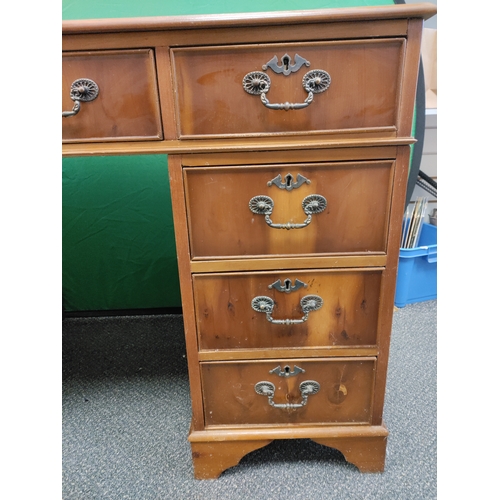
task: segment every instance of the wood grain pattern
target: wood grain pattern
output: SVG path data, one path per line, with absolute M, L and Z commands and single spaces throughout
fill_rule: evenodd
M 363 145 L 363 141 L 357 143 L 354 150 L 352 144 L 342 148 L 342 143 L 337 141 L 332 148 L 326 141 L 321 148 L 314 148 L 315 140 L 309 135 L 307 144 L 303 148 L 287 146 L 299 145 L 300 141 L 296 138 L 290 143 L 290 137 L 284 137 L 280 140 L 282 147 L 278 151 L 270 146 L 269 138 L 263 137 L 259 145 L 264 148 L 262 152 L 256 143 L 254 150 L 241 152 L 237 151 L 219 151 L 213 152 L 209 155 L 198 153 L 194 151 L 182 158 L 183 167 L 198 166 L 217 166 L 254 165 L 284 162 L 288 163 L 308 162 L 352 161 L 354 155 L 357 160 L 366 160 L 395 159 L 397 151 L 394 138 L 390 141 L 390 145 L 381 145 L 376 142 Z
M 330 439 L 337 438 L 341 439 L 383 437 L 387 437 L 389 433 L 384 423 L 379 426 L 369 425 L 337 425 L 333 426 L 318 424 L 305 424 L 294 426 L 243 426 L 236 428 L 226 426 L 219 428 L 213 428 L 196 431 L 191 428 L 189 435 L 189 442 L 203 442 L 208 441 L 217 442 L 240 441 L 284 439 L 301 439 L 305 438 L 318 439 Z
M 395 192 L 392 209 L 388 243 L 388 258 L 386 268 L 383 274 L 380 300 L 381 300 L 378 330 L 380 334 L 380 352 L 378 359 L 375 387 L 374 412 L 373 416 L 375 425 L 379 425 L 382 421 L 389 356 L 395 293 L 399 255 L 400 240 L 402 228 L 402 221 L 405 207 L 407 179 L 410 157 L 410 147 L 399 147 L 398 156 L 396 161 Z
M 193 453 L 193 461 L 195 472 L 195 477 L 199 479 L 215 479 L 226 469 L 237 464 L 245 454 L 269 444 L 273 439 L 294 439 L 309 438 L 322 445 L 334 448 L 342 452 L 347 461 L 357 466 L 360 472 L 383 472 L 385 463 L 385 454 L 388 432 L 385 425 L 375 426 L 354 425 L 330 426 L 316 426 L 259 427 L 242 427 L 237 429 L 225 428 L 215 430 L 191 431 L 189 437 Z
M 332 346 L 364 346 L 375 345 L 377 341 L 377 327 L 380 287 L 382 270 L 311 271 L 280 273 L 210 274 L 193 276 L 193 280 L 199 349 L 203 350 L 269 348 Z M 305 315 L 300 306 L 300 298 L 309 295 L 317 295 L 324 301 L 321 309 L 311 312 L 304 323 L 290 325 L 269 323 L 265 314 L 254 311 L 251 306 L 252 299 L 263 295 L 274 301 L 273 318 L 299 320 Z M 289 293 L 281 292 L 268 286 L 279 280 L 282 285 L 288 278 L 294 285 L 298 279 L 308 286 Z
M 271 258 L 264 256 L 255 256 L 251 259 L 230 259 L 222 258 L 218 260 L 193 260 L 190 264 L 192 273 L 219 272 L 254 271 L 275 270 L 286 269 L 288 270 L 310 268 L 338 268 L 361 267 L 378 267 L 386 265 L 386 254 L 374 252 L 368 255 L 364 254 L 357 255 L 355 254 L 345 255 L 327 256 L 319 254 L 314 254 L 304 257 L 293 257 L 282 255 L 277 255 Z
M 175 140 L 177 137 L 177 129 L 175 119 L 173 94 L 171 90 L 172 88 L 172 79 L 170 53 L 168 47 L 155 47 L 155 55 L 157 70 L 158 85 L 161 108 L 161 115 L 164 139 L 169 140 Z
M 226 470 L 238 464 L 245 455 L 269 444 L 271 440 L 233 441 L 217 441 L 191 442 L 194 473 L 195 479 L 216 479 Z M 340 450 L 346 460 L 356 466 L 362 473 L 384 472 L 387 440 L 386 436 L 355 437 L 348 438 L 342 437 L 313 439 L 316 443 Z
M 256 24 L 236 29 L 230 26 L 222 27 L 212 27 L 208 26 L 189 29 L 140 30 L 125 32 L 108 32 L 88 34 L 84 32 L 77 34 L 66 32 L 63 37 L 63 51 L 80 50 L 113 49 L 127 47 L 131 48 L 166 47 L 190 47 L 204 45 L 232 45 L 244 43 L 284 43 L 290 41 L 290 27 L 286 24 L 273 25 L 271 29 L 267 26 Z M 399 37 L 407 35 L 407 20 L 381 20 L 373 22 L 360 22 L 318 23 L 310 22 L 300 23 L 294 26 L 293 40 L 300 41 L 385 37 L 390 36 Z
M 180 127 L 179 136 L 183 138 L 195 138 L 201 136 L 245 135 L 296 132 L 311 130 L 324 133 L 339 130 L 398 126 L 397 115 L 405 38 L 312 43 L 255 45 L 223 47 L 208 47 L 173 49 L 174 80 L 178 121 Z M 260 102 L 260 98 L 244 91 L 242 83 L 244 77 L 248 72 L 262 71 L 262 66 L 276 56 L 280 59 L 286 52 L 292 59 L 296 53 L 310 62 L 310 67 L 304 66 L 298 71 L 287 76 L 277 75 L 270 69 L 265 72 L 272 82 L 266 97 L 273 103 L 303 103 L 307 96 L 302 84 L 302 78 L 309 70 L 320 69 L 327 72 L 331 77 L 330 87 L 322 93 L 314 95 L 313 102 L 305 109 L 285 111 L 268 109 Z
M 184 169 L 190 233 L 191 257 L 209 258 L 215 256 L 296 255 L 318 253 L 385 252 L 389 212 L 392 189 L 393 161 L 359 162 L 331 164 L 312 164 L 260 166 Z M 274 202 L 272 221 L 280 224 L 293 223 L 303 223 L 306 218 L 302 205 L 304 198 L 312 194 L 318 194 L 325 197 L 328 204 L 324 212 L 313 215 L 311 224 L 303 229 L 285 230 L 272 228 L 267 225 L 263 216 L 252 213 L 249 208 L 250 199 L 259 195 L 270 196 Z M 290 192 L 266 184 L 280 174 L 284 179 L 289 172 L 295 180 L 300 173 L 312 182 Z
M 353 464 L 358 468 L 360 472 L 369 473 L 383 472 L 385 468 L 385 461 L 387 441 L 387 436 L 383 436 L 366 437 L 362 437 L 346 439 L 332 438 L 322 439 L 312 438 L 315 442 L 341 451 L 347 461 Z
M 70 97 L 71 84 L 78 79 L 87 78 L 94 81 L 99 86 L 99 94 L 96 99 L 90 102 L 82 102 L 80 112 L 76 115 L 62 119 L 62 142 L 117 141 L 147 140 L 158 140 L 163 138 L 160 116 L 160 110 L 153 50 L 124 50 L 115 51 L 76 52 L 63 54 L 62 73 L 62 111 L 71 111 L 74 103 Z
M 271 440 L 254 440 L 250 441 L 234 441 L 216 442 L 212 441 L 202 442 L 192 442 L 191 447 L 195 479 L 215 479 L 219 477 L 223 471 L 238 464 L 243 457 L 247 454 L 269 444 Z
M 312 152 L 326 148 L 367 148 L 371 146 L 377 147 L 402 144 L 413 144 L 416 140 L 410 137 L 395 138 L 395 131 L 387 134 L 377 134 L 379 137 L 373 137 L 369 131 L 365 131 L 361 134 L 342 137 L 338 135 L 334 138 L 325 136 L 317 137 L 312 136 L 284 137 L 279 140 L 273 137 L 264 137 L 260 140 L 253 138 L 237 139 L 229 141 L 221 139 L 199 140 L 175 140 L 131 142 L 116 144 L 112 143 L 74 144 L 66 143 L 62 145 L 62 157 L 104 155 L 113 155 L 166 154 L 235 152 L 278 151 L 285 149 L 287 151 L 299 151 L 307 148 Z M 389 158 L 393 156 L 382 155 L 377 158 Z
M 400 110 L 400 135 L 409 135 L 412 133 L 413 121 L 413 117 L 415 109 L 415 103 L 420 56 L 421 34 L 423 26 L 423 19 L 410 19 L 408 23 L 408 39 L 406 59 L 403 78 L 404 82 L 405 91 L 402 95 Z
M 173 212 L 173 220 L 174 224 L 176 249 L 178 257 L 178 265 L 182 305 L 188 367 L 192 410 L 192 428 L 197 431 L 204 428 L 204 413 L 200 380 L 200 368 L 197 355 L 197 345 L 193 295 L 189 262 L 189 247 L 184 198 L 184 190 L 180 157 L 171 155 L 168 159 L 168 168 L 172 202 L 176 208 Z
M 376 358 L 335 358 L 333 359 L 298 359 L 234 362 L 222 362 L 202 363 L 202 379 L 205 409 L 205 426 L 229 425 L 233 426 L 246 425 L 328 423 L 335 424 L 369 423 L 371 419 L 372 392 Z M 274 408 L 270 405 L 266 396 L 257 394 L 254 385 L 265 380 L 275 385 L 274 402 L 278 404 L 290 403 L 295 404 L 301 403 L 303 399 L 299 387 L 300 383 L 307 380 L 312 380 L 320 384 L 320 390 L 315 394 L 310 395 L 306 405 L 297 409 Z M 269 372 L 279 366 L 283 371 L 287 365 L 292 371 L 297 365 L 306 372 L 290 377 L 280 377 Z
M 407 180 L 419 56 L 422 21 L 437 12 L 433 4 L 422 4 L 306 11 L 64 22 L 63 27 L 63 110 L 73 108 L 68 89 L 74 79 L 86 77 L 98 82 L 102 93 L 96 101 L 84 103 L 78 116 L 63 120 L 63 156 L 169 154 L 169 168 L 193 416 L 189 435 L 196 479 L 215 478 L 246 454 L 276 439 L 310 439 L 339 450 L 363 472 L 383 471 L 388 433 L 382 420 L 401 229 Z M 311 65 L 288 78 L 268 71 L 272 84 L 267 96 L 271 102 L 303 102 L 302 74 L 311 69 L 322 69 L 332 76 L 331 86 L 304 109 L 292 111 L 269 110 L 242 89 L 243 75 L 286 53 L 307 58 Z M 328 207 L 302 229 L 275 229 L 268 226 L 263 215 L 250 212 L 249 200 L 257 194 L 271 197 L 275 206 L 270 217 L 275 224 L 301 224 L 306 218 L 301 201 L 311 193 L 326 197 Z M 251 309 L 251 298 L 267 295 L 273 303 L 273 319 L 296 319 L 303 316 L 299 301 L 305 294 L 321 296 L 324 305 L 299 324 L 271 324 L 263 313 Z M 310 182 L 288 192 L 268 183 L 278 175 L 305 176 Z M 301 279 L 308 287 L 287 294 L 268 287 L 272 282 Z M 306 380 L 318 382 L 320 390 L 305 399 L 299 385 Z M 275 384 L 272 397 L 256 393 L 255 386 L 263 381 Z M 278 376 L 274 368 L 290 373 L 297 366 L 306 371 L 292 376 Z
M 379 352 L 378 347 L 361 347 L 357 346 L 353 347 L 339 346 L 316 347 L 300 346 L 299 347 L 281 348 L 276 348 L 230 349 L 203 350 L 199 351 L 198 356 L 199 361 L 229 361 L 280 358 L 284 359 L 289 358 L 295 358 L 299 356 L 310 358 L 339 357 L 363 357 L 378 356 Z
M 264 26 L 281 25 L 285 24 L 293 26 L 297 24 L 331 22 L 351 22 L 372 24 L 378 20 L 387 20 L 404 19 L 415 17 L 426 19 L 433 16 L 436 12 L 436 6 L 430 3 L 390 6 L 377 6 L 365 8 L 345 8 L 249 13 L 204 14 L 200 15 L 115 19 L 102 19 L 67 21 L 63 21 L 63 34 L 80 33 L 123 32 L 134 31 L 165 30 L 179 29 L 187 31 L 201 27 L 222 27 L 241 28 L 249 25 Z

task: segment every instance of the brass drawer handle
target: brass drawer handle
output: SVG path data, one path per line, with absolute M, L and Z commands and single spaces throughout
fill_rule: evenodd
M 274 319 L 272 316 L 273 309 L 275 304 L 272 298 L 265 296 L 258 296 L 253 298 L 251 302 L 251 308 L 257 312 L 265 313 L 267 321 L 273 324 L 290 325 L 303 323 L 307 321 L 310 312 L 318 310 L 323 306 L 323 300 L 320 296 L 314 295 L 305 295 L 300 301 L 301 308 L 304 315 L 301 319 Z
M 270 197 L 263 195 L 259 195 L 252 198 L 249 203 L 249 208 L 253 213 L 265 216 L 265 221 L 271 228 L 284 229 L 298 229 L 303 228 L 309 225 L 312 219 L 312 215 L 320 213 L 326 209 L 327 201 L 323 196 L 317 194 L 313 194 L 303 198 L 302 207 L 307 217 L 303 223 L 293 223 L 289 222 L 284 224 L 273 223 L 270 217 L 274 207 L 274 201 Z
M 265 92 L 262 92 L 260 98 L 265 107 L 276 110 L 284 110 L 286 111 L 291 110 L 302 109 L 308 107 L 312 103 L 313 99 L 313 92 L 309 92 L 308 95 L 303 103 L 291 103 L 287 102 L 281 103 L 270 103 L 266 96 Z
M 320 385 L 318 382 L 311 380 L 305 380 L 298 386 L 303 400 L 299 403 L 274 403 L 275 387 L 271 382 L 265 381 L 258 382 L 254 387 L 257 394 L 267 396 L 269 405 L 275 408 L 286 409 L 284 410 L 297 409 L 306 406 L 309 395 L 316 394 L 320 389 Z
M 260 71 L 254 71 L 246 74 L 243 79 L 243 89 L 248 93 L 252 95 L 260 95 L 261 101 L 267 108 L 277 110 L 286 110 L 284 111 L 307 108 L 312 103 L 314 95 L 325 91 L 329 88 L 331 81 L 330 75 L 325 70 L 311 70 L 305 74 L 302 80 L 302 85 L 304 89 L 308 94 L 304 102 L 300 103 L 271 103 L 266 96 L 271 86 L 271 80 L 268 75 Z
M 80 102 L 90 102 L 97 98 L 99 94 L 99 87 L 95 82 L 89 79 L 78 79 L 71 84 L 70 91 L 70 97 L 75 103 L 71 111 L 62 111 L 62 117 L 68 117 L 76 115 L 80 110 L 81 105 Z

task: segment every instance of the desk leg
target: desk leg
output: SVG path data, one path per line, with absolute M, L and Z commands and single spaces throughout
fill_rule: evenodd
M 223 441 L 201 442 L 192 442 L 191 446 L 194 470 L 194 475 L 196 479 L 217 479 L 223 471 L 238 464 L 245 455 L 268 444 L 273 440 L 252 440 L 250 441 Z
M 385 463 L 387 436 L 379 436 L 375 437 L 367 437 L 333 438 L 321 439 L 313 438 L 312 440 L 320 444 L 339 450 L 344 456 L 347 462 L 351 463 L 357 467 L 360 472 L 364 472 L 371 473 L 384 471 Z

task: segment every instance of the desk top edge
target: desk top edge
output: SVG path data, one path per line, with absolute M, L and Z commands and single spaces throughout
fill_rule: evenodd
M 304 10 L 250 13 L 213 14 L 157 17 L 125 18 L 101 19 L 69 20 L 62 22 L 62 35 L 75 34 L 122 32 L 212 28 L 279 25 L 284 23 L 293 24 L 356 21 L 368 21 L 389 19 L 416 18 L 428 19 L 436 14 L 437 10 L 436 5 L 430 3 L 396 4 L 392 5 Z

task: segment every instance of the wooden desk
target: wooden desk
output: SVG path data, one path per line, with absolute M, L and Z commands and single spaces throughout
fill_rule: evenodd
M 432 4 L 272 13 L 78 21 L 63 22 L 63 156 L 168 153 L 193 415 L 190 436 L 196 478 L 214 478 L 246 454 L 276 439 L 307 438 L 338 449 L 363 472 L 383 471 L 388 431 L 382 419 L 400 235 L 408 168 L 422 23 L 436 12 Z

